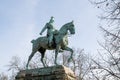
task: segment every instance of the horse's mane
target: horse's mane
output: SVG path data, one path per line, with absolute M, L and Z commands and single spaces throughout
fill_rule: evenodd
M 71 22 L 65 24 L 58 30 L 61 31 L 64 29 L 65 29 L 65 27 L 69 25 Z

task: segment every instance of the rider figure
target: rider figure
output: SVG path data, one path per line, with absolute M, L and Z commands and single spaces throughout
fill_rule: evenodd
M 40 34 L 41 36 L 43 32 L 47 29 L 48 44 L 50 48 L 51 47 L 54 34 L 55 29 L 53 25 L 54 21 L 54 17 L 52 16 L 49 22 L 47 23 L 46 24 L 42 30 L 41 30 Z

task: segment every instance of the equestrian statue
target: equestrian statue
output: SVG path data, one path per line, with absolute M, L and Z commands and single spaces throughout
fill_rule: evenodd
M 40 34 L 41 36 L 43 32 L 47 29 L 47 35 L 42 37 L 40 37 L 36 39 L 31 41 L 32 45 L 33 45 L 32 48 L 32 52 L 29 57 L 28 60 L 26 67 L 27 69 L 29 64 L 29 63 L 32 58 L 37 51 L 41 53 L 41 61 L 44 67 L 46 67 L 45 63 L 44 62 L 44 57 L 46 50 L 55 50 L 55 59 L 54 64 L 58 65 L 57 62 L 57 56 L 61 49 L 62 50 L 66 50 L 71 52 L 70 59 L 69 57 L 68 62 L 72 59 L 73 51 L 72 49 L 68 47 L 68 31 L 70 35 L 75 34 L 75 28 L 72 20 L 71 22 L 70 22 L 63 25 L 60 29 L 60 30 L 55 29 L 53 24 L 54 22 L 54 17 L 51 17 L 49 22 L 47 23 L 46 24 L 42 30 L 41 30 Z

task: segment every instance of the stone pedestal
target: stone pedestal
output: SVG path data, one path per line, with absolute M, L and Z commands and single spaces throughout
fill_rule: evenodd
M 18 73 L 16 77 L 16 80 L 76 80 L 76 77 L 73 71 L 70 69 L 62 65 L 58 65 L 60 66 L 55 66 L 43 68 L 31 69 L 27 70 L 23 70 Z

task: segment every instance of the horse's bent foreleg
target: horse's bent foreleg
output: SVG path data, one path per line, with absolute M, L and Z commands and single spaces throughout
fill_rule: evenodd
M 37 51 L 32 51 L 32 52 L 29 57 L 28 60 L 26 67 L 28 70 L 28 66 L 30 61 L 36 52 Z
M 73 50 L 71 48 L 67 47 L 66 47 L 63 49 L 71 52 L 70 58 L 69 56 L 68 62 L 70 62 L 71 58 L 72 60 L 73 54 Z

